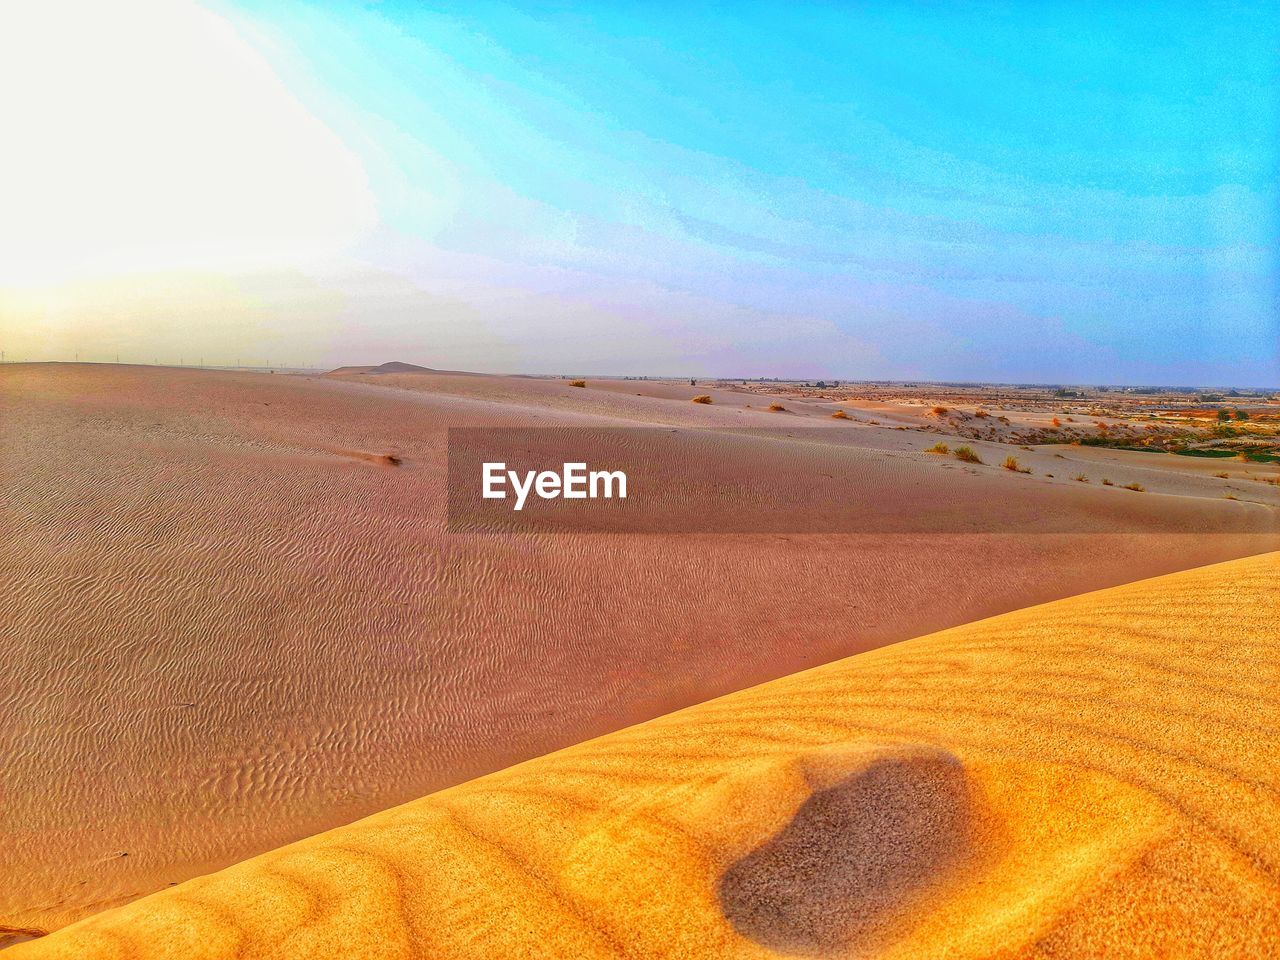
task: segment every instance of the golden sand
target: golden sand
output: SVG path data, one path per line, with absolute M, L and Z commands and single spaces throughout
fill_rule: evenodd
M 780 468 L 778 444 L 719 432 L 722 427 L 776 422 L 781 415 L 746 408 L 759 397 L 713 389 L 714 405 L 690 404 L 688 385 L 589 381 L 587 390 L 530 378 L 416 373 L 315 377 L 115 365 L 0 365 L 0 649 L 0 946 L 17 930 L 46 931 L 284 845 L 547 752 L 746 687 L 875 647 L 1049 600 L 1280 547 L 1275 505 L 1223 501 L 1220 480 L 1114 473 L 1149 486 L 1144 495 L 1065 480 L 1076 467 L 1044 451 L 1035 478 L 923 454 L 934 437 L 831 420 L 825 408 L 788 400 L 791 422 L 805 420 L 844 445 L 810 445 Z M 994 534 L 741 535 L 464 535 L 444 529 L 447 427 L 547 425 L 684 426 L 733 453 L 729 474 L 752 481 L 785 469 L 838 506 L 870 504 L 891 520 L 933 507 L 950 530 L 997 507 L 1072 533 L 1031 533 L 1020 523 Z M 680 476 L 679 461 L 653 463 L 651 470 Z M 1279 503 L 1280 487 L 1251 483 Z M 772 514 L 786 525 L 786 503 L 775 502 Z M 995 464 L 1000 447 L 979 448 Z
M 463 784 L 104 913 L 13 950 L 14 960 L 40 958 L 575 957 L 1184 957 L 1253 958 L 1280 956 L 1280 749 L 1276 720 L 1280 682 L 1280 553 L 1211 566 L 1033 607 L 862 654 L 684 710 Z

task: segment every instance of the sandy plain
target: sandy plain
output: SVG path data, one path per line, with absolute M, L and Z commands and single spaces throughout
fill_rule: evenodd
M 724 697 L 480 778 L 97 916 L 13 951 L 21 958 L 97 958 L 514 957 L 1087 957 L 1266 958 L 1280 956 L 1280 780 L 1276 692 L 1280 679 L 1280 553 L 1191 570 L 1026 609 L 858 655 Z
M 1222 480 L 1180 458 L 1079 447 L 1018 451 L 1034 472 L 1024 476 L 998 467 L 1009 444 L 972 442 L 987 463 L 974 466 L 923 452 L 937 437 L 882 424 L 832 419 L 832 404 L 800 398 L 771 413 L 757 395 L 671 383 L 605 381 L 574 389 L 567 381 L 413 372 L 303 376 L 103 365 L 0 366 L 0 594 L 6 598 L 0 678 L 0 753 L 6 758 L 0 810 L 0 929 L 22 939 L 490 771 L 773 678 L 918 635 L 1099 588 L 1277 548 L 1277 486 L 1243 477 L 1250 499 L 1224 500 Z M 954 521 L 1000 505 L 1020 526 L 858 534 L 494 535 L 452 533 L 445 524 L 446 429 L 453 426 L 692 427 L 733 452 L 744 477 L 779 453 L 733 431 L 785 422 L 821 430 L 825 441 L 807 446 L 830 496 L 854 489 L 892 516 L 932 504 Z M 1144 494 L 1099 486 L 1104 471 L 1120 484 L 1141 480 Z M 1070 479 L 1079 470 L 1099 471 L 1092 485 Z

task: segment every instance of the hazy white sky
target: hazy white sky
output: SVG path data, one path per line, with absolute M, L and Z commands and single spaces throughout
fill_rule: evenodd
M 439 367 L 546 372 L 815 376 L 1259 385 L 1280 383 L 1277 242 L 1280 106 L 1276 3 L 1163 5 L 1159 14 L 1112 6 L 997 4 L 928 12 L 908 3 L 803 8 L 783 4 L 707 10 L 584 4 L 535 15 L 520 6 L 154 0 L 1 2 L 0 44 L 0 347 L 11 358 L 66 358 L 332 365 L 402 359 Z

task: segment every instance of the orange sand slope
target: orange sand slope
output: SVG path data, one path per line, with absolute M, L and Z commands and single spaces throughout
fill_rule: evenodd
M 1280 771 L 1276 691 L 1280 686 L 1280 552 L 1184 572 L 1030 608 L 859 655 L 678 712 L 453 788 L 93 917 L 14 951 L 14 960 L 41 957 L 656 957 L 809 955 L 907 957 L 1149 956 L 1280 957 Z

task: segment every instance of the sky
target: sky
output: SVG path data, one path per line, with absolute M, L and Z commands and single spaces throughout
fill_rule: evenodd
M 326 366 L 400 359 L 440 368 L 497 372 L 1243 386 L 1280 386 L 1280 3 L 694 4 L 291 3 L 262 0 L 54 0 L 39 4 L 0 0 L 0 346 L 8 358 Z

